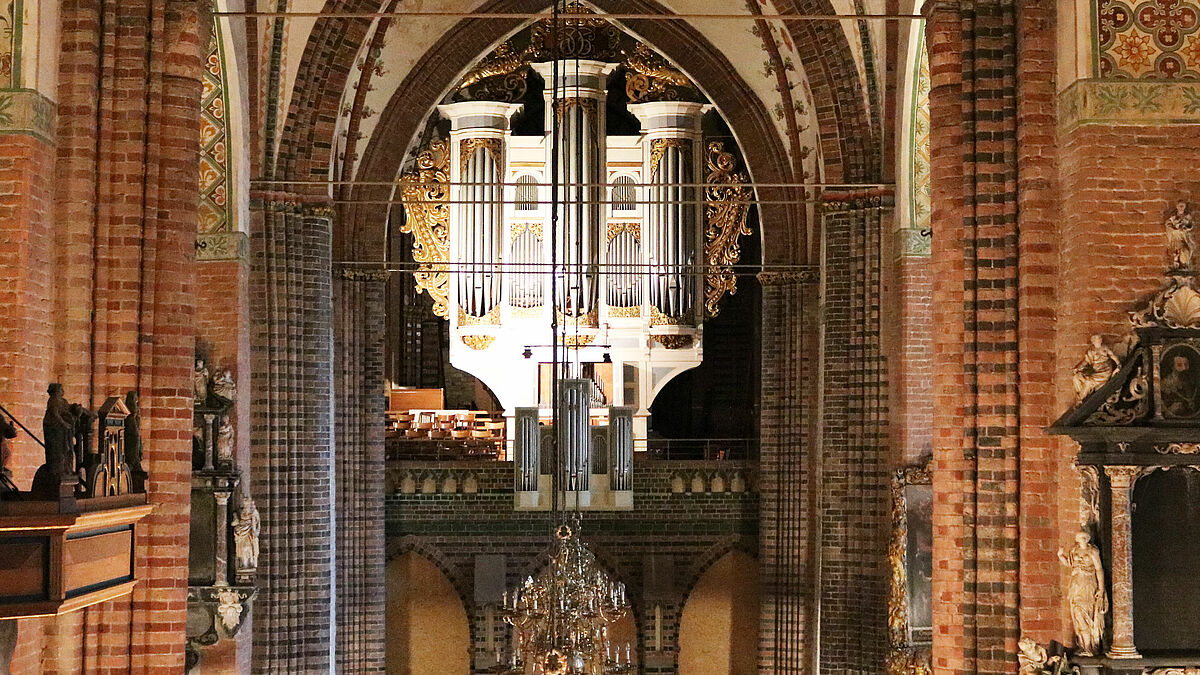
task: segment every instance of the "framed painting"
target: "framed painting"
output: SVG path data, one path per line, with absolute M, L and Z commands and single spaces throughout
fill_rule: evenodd
M 932 486 L 928 467 L 913 467 L 898 470 L 892 480 L 892 528 L 889 556 L 891 579 L 888 608 L 890 645 L 888 672 L 895 675 L 905 674 L 924 675 L 931 673 L 930 658 L 932 635 Z

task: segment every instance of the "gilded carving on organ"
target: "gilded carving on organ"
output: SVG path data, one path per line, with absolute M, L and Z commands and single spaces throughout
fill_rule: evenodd
M 1063 565 L 1069 568 L 1070 574 L 1067 596 L 1074 635 L 1081 655 L 1100 655 L 1105 624 L 1105 618 L 1109 608 L 1105 584 L 1104 571 L 1099 550 L 1092 544 L 1090 535 L 1085 531 L 1075 534 L 1075 544 L 1068 552 L 1060 549 L 1058 556 Z
M 413 260 L 420 265 L 414 276 L 418 291 L 427 291 L 434 302 L 433 312 L 444 319 L 448 316 L 448 275 L 446 265 L 449 259 L 449 151 L 448 144 L 444 139 L 432 142 L 428 149 L 420 153 L 414 170 L 404 173 L 401 179 L 401 197 L 405 207 L 406 218 L 399 230 L 413 236 Z
M 722 143 L 714 141 L 707 146 L 706 162 L 707 168 L 705 250 L 707 264 L 705 309 L 711 317 L 719 313 L 719 302 L 725 293 L 736 294 L 736 278 L 731 267 L 739 262 L 741 253 L 739 238 L 743 235 L 752 235 L 753 231 L 747 224 L 751 193 L 744 185 L 748 180 L 745 174 L 736 170 L 736 159 L 732 153 L 726 152 Z

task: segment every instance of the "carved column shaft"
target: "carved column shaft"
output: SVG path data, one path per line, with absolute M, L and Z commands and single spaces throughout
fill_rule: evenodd
M 226 492 L 213 492 L 216 503 L 215 532 L 216 562 L 215 585 L 220 586 L 227 586 L 228 576 L 228 505 L 230 493 Z
M 1131 510 L 1133 487 L 1141 469 L 1133 466 L 1106 466 L 1105 471 L 1110 480 L 1111 492 L 1111 567 L 1113 632 L 1111 645 L 1108 651 L 1109 658 L 1139 658 L 1133 639 L 1134 624 L 1133 620 L 1132 587 Z

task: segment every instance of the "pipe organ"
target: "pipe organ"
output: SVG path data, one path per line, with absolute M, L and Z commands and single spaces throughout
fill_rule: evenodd
M 721 295 L 737 290 L 730 265 L 738 262 L 738 236 L 748 234 L 749 182 L 720 142 L 705 143 L 701 122 L 712 106 L 695 99 L 700 97 L 684 76 L 651 51 L 597 17 L 566 21 L 566 31 L 592 32 L 584 39 L 559 38 L 558 62 L 546 57 L 547 33 L 534 23 L 523 52 L 511 40 L 481 62 L 436 114 L 449 123 L 449 136 L 419 150 L 414 166 L 399 179 L 406 218 L 401 230 L 412 235 L 417 287 L 433 296 L 435 310 L 450 322 L 450 362 L 487 384 L 510 416 L 522 410 L 521 424 L 510 424 L 510 440 L 539 438 L 530 420 L 535 409 L 547 420 L 552 407 L 544 367 L 552 361 L 551 323 L 558 322 L 559 361 L 566 359 L 569 377 L 601 379 L 571 395 L 589 397 L 591 424 L 608 422 L 616 409 L 629 412 L 614 426 L 644 443 L 649 405 L 672 377 L 702 363 L 704 318 L 716 314 Z M 610 81 L 625 71 L 628 117 L 640 123 L 640 133 L 607 135 Z M 513 133 L 513 120 L 525 110 L 525 79 L 536 75 L 544 81 L 542 134 Z M 572 458 L 571 484 L 588 489 L 598 482 L 629 484 L 630 457 L 607 463 L 605 473 L 589 475 L 587 457 Z M 520 492 L 535 487 L 534 466 L 518 461 Z

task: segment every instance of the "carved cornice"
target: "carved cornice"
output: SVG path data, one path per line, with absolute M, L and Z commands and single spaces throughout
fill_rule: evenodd
M 1200 83 L 1190 81 L 1081 79 L 1073 83 L 1058 95 L 1058 123 L 1061 131 L 1069 131 L 1084 125 L 1162 126 L 1188 124 L 1200 124 Z
M 390 276 L 390 272 L 386 270 L 364 270 L 343 268 L 340 272 L 340 277 L 345 280 L 350 281 L 387 281 Z
M 820 282 L 821 274 L 818 266 L 811 266 L 810 268 L 777 272 L 768 271 L 760 272 L 756 277 L 759 283 L 764 287 L 797 284 L 811 284 Z
M 247 262 L 249 255 L 247 234 L 239 232 L 229 232 L 225 233 L 198 234 L 195 241 L 196 262 L 209 262 L 228 261 Z
M 26 89 L 0 89 L 0 135 L 11 134 L 20 134 L 33 136 L 51 144 L 55 143 L 56 104 L 36 90 Z

